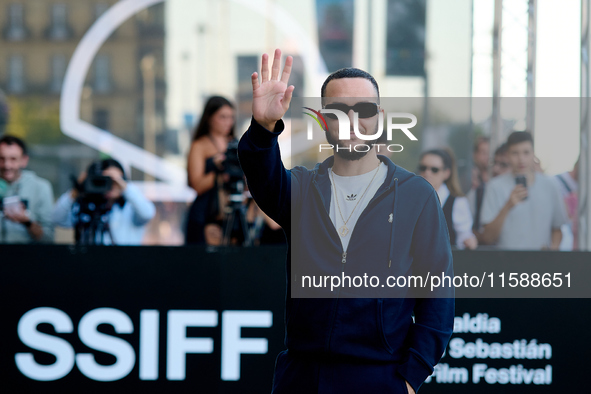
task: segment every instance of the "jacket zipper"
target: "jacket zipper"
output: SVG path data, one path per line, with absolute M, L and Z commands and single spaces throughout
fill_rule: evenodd
M 341 287 L 337 288 L 337 293 L 334 304 L 333 308 L 332 315 L 329 327 L 329 333 L 326 344 L 326 350 L 330 350 L 330 341 L 332 336 L 332 332 L 336 315 L 337 306 L 340 294 L 340 288 Z M 376 201 L 392 189 L 390 186 L 388 186 L 378 194 L 372 198 L 366 207 L 363 211 L 358 219 L 358 221 L 362 218 L 366 211 L 368 211 L 371 206 L 375 205 Z M 342 242 L 340 242 L 339 236 L 336 229 L 333 224 L 332 229 L 333 235 L 336 234 L 340 245 L 341 245 L 341 261 L 342 273 L 344 273 L 346 264 L 347 254 L 342 247 Z M 328 219 L 331 223 L 330 215 L 326 208 L 326 202 L 323 195 L 320 191 L 317 183 L 314 178 L 313 182 L 317 193 L 321 200 L 324 211 L 327 215 Z M 351 236 L 352 240 L 355 229 L 354 227 Z

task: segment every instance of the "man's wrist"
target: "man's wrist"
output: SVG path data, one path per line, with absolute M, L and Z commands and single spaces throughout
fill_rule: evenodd
M 259 122 L 259 121 L 255 119 L 256 122 L 267 130 L 271 132 L 274 132 L 275 127 L 277 123 L 276 121 L 274 122 Z
M 257 147 L 263 149 L 270 148 L 276 144 L 279 136 L 284 130 L 284 124 L 282 120 L 277 121 L 275 125 L 273 130 L 269 130 L 259 123 L 253 117 L 251 121 L 251 126 L 248 133 L 248 137 L 251 142 Z

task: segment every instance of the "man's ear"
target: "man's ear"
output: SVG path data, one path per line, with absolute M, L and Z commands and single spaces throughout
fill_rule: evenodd
M 27 168 L 29 160 L 29 156 L 27 155 L 23 155 L 23 157 L 21 159 L 21 169 Z

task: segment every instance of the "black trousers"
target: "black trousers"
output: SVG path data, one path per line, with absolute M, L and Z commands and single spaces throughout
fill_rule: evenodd
M 396 372 L 397 365 L 389 363 L 375 363 L 360 361 L 329 359 L 316 359 L 312 357 L 303 357 L 291 354 L 287 350 L 278 355 L 276 362 L 272 394 L 299 394 L 303 393 L 310 394 L 350 394 L 379 393 L 408 394 L 404 378 Z

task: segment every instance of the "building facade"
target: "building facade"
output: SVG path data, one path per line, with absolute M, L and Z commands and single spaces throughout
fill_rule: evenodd
M 82 37 L 95 21 L 117 2 L 116 0 L 90 0 L 86 1 L 70 0 L 49 1 L 31 0 L 0 0 L 0 33 L 0 77 L 0 87 L 7 95 L 13 107 L 31 100 L 41 102 L 44 108 L 57 108 L 64 77 L 70 59 Z M 81 118 L 128 141 L 141 145 L 143 139 L 144 81 L 140 67 L 141 61 L 145 56 L 152 56 L 156 92 L 151 113 L 155 116 L 157 132 L 161 132 L 163 128 L 165 90 L 164 49 L 164 5 L 160 4 L 143 11 L 120 26 L 103 46 L 95 58 L 86 80 L 81 107 Z M 19 130 L 15 124 L 14 132 L 25 137 L 28 130 Z M 6 131 L 11 132 L 10 122 Z

